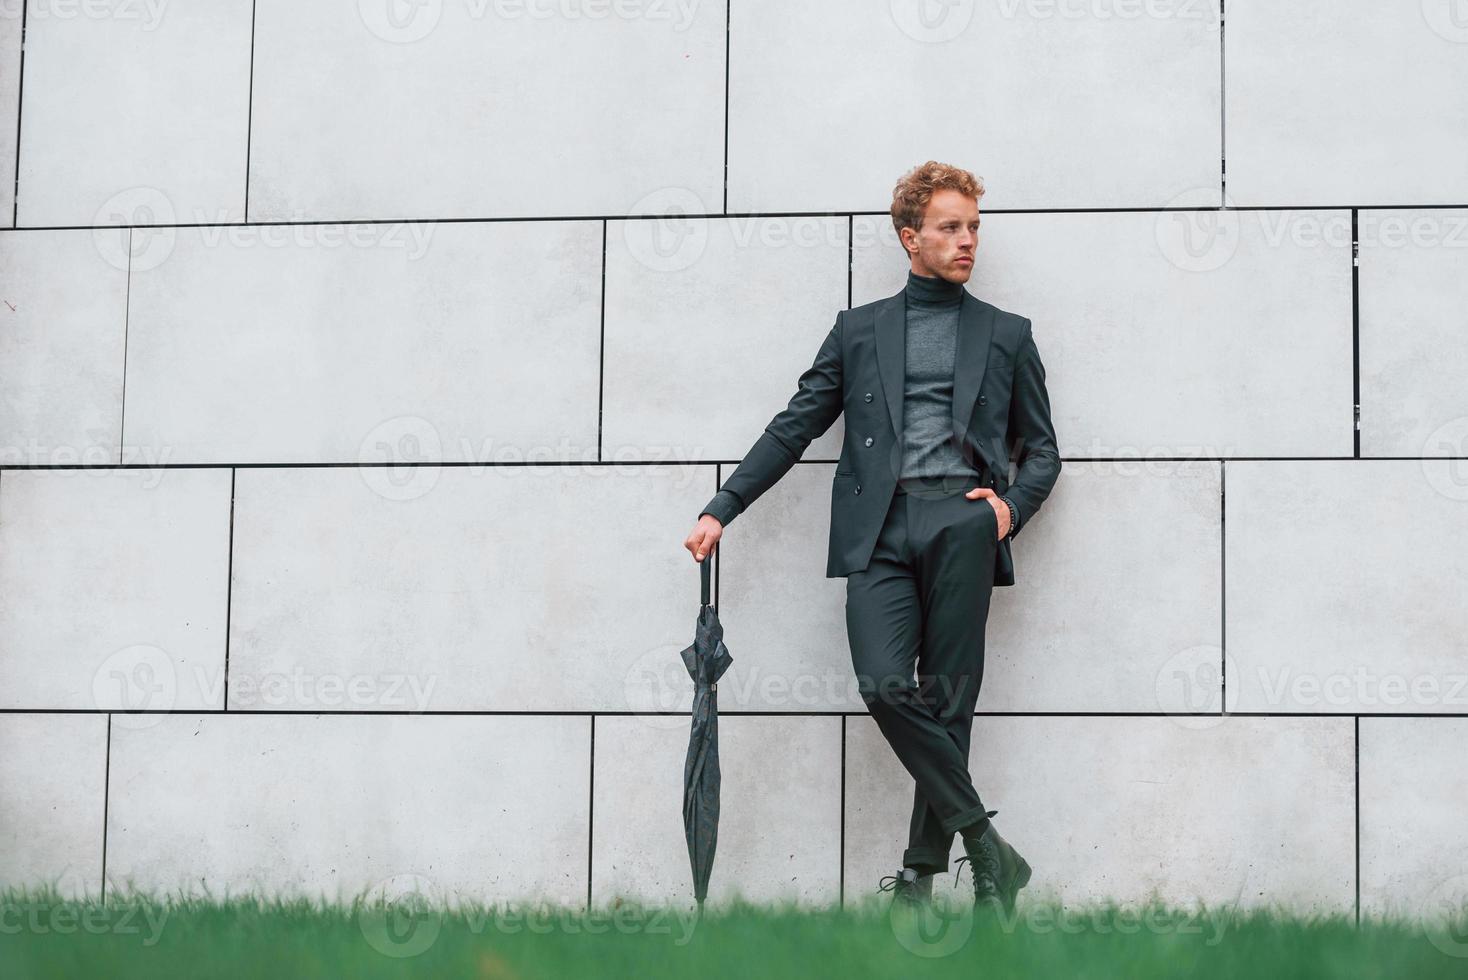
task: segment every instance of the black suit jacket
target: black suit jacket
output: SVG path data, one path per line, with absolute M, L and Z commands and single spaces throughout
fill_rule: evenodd
M 905 366 L 905 291 L 840 313 L 809 368 L 800 376 L 796 393 L 768 425 L 705 510 L 726 525 L 775 484 L 844 410 L 846 416 L 845 437 L 832 482 L 827 577 L 844 576 L 867 567 L 900 474 Z M 1015 584 L 1010 541 L 1033 519 L 1055 484 L 1061 467 L 1042 364 L 1028 319 L 1000 309 L 964 291 L 958 328 L 953 395 L 953 431 L 963 457 L 989 476 L 989 487 L 1014 501 L 1020 519 L 996 549 L 995 586 Z M 1009 461 L 1018 464 L 1012 484 L 1009 478 Z

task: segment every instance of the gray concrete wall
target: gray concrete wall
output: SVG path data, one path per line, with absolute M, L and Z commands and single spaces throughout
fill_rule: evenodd
M 966 165 L 988 183 L 975 294 L 1033 320 L 1066 467 L 1046 509 L 1015 545 L 1018 586 L 996 592 L 972 766 L 980 791 L 1037 870 L 1033 894 L 1387 912 L 1468 896 L 1464 581 L 1468 568 L 1468 32 L 1443 4 L 1229 2 L 1144 6 L 950 3 L 935 21 L 909 3 L 733 1 L 596 7 L 441 2 L 408 5 L 232 0 L 83 6 L 35 0 L 0 17 L 0 884 L 55 883 L 76 894 L 141 887 L 351 894 L 409 879 L 449 896 L 576 902 L 689 897 L 679 795 L 691 687 L 676 654 L 692 638 L 699 574 L 680 544 L 701 507 L 788 396 L 838 311 L 896 291 L 907 269 L 885 211 L 896 176 L 929 157 Z M 722 684 L 725 815 L 712 894 L 827 904 L 868 896 L 900 859 L 912 786 L 856 697 L 844 630 L 844 582 L 822 577 L 839 422 L 730 530 L 718 560 L 718 599 L 735 665 Z

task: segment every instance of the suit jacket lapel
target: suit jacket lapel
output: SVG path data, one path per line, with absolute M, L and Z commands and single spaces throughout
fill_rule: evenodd
M 955 358 L 955 374 L 952 402 L 953 430 L 961 448 L 973 414 L 973 410 L 986 369 L 993 328 L 993 310 L 964 290 L 961 307 Z
M 903 412 L 903 399 L 905 383 L 905 292 L 900 292 L 884 300 L 877 308 L 875 319 L 875 341 L 880 379 L 895 437 L 901 443 Z

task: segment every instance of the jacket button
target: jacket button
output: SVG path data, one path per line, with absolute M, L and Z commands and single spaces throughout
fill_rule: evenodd
M 864 394 L 864 401 L 869 402 L 873 401 L 873 395 L 870 391 Z
M 986 405 L 987 401 L 986 396 L 982 395 L 979 398 L 979 405 Z
M 872 446 L 874 441 L 872 437 L 867 437 L 864 441 L 864 445 L 868 447 Z
M 854 494 L 859 495 L 861 492 L 861 485 L 856 485 L 854 490 Z

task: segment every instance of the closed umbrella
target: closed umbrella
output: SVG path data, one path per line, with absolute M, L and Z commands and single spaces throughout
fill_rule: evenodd
M 681 657 L 695 685 L 691 715 L 690 741 L 685 763 L 683 810 L 686 837 L 699 913 L 701 917 L 716 849 L 720 802 L 720 775 L 717 722 L 717 681 L 733 661 L 723 641 L 723 628 L 711 603 L 711 568 L 713 557 L 709 554 L 701 563 L 702 599 L 693 643 L 681 651 Z

